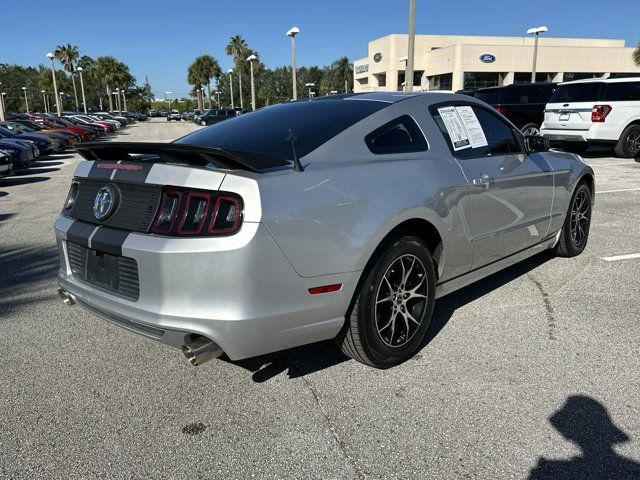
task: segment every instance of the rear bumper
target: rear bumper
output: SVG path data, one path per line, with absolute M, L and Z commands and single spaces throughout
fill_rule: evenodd
M 546 127 L 544 123 L 541 128 L 541 135 L 547 138 L 551 141 L 564 142 L 612 142 L 617 141 L 621 133 L 617 125 L 607 125 L 606 122 L 599 124 L 592 124 L 590 128 L 586 130 L 553 129 Z
M 341 328 L 359 276 L 359 272 L 311 278 L 303 278 L 297 275 L 264 226 L 259 223 L 245 223 L 237 235 L 223 238 L 180 239 L 130 233 L 122 244 L 122 255 L 137 260 L 141 293 L 137 301 L 124 298 L 78 279 L 71 272 L 67 250 L 67 233 L 75 221 L 61 215 L 56 222 L 55 228 L 60 257 L 59 286 L 72 295 L 77 303 L 104 318 L 127 329 L 176 347 L 183 345 L 185 336 L 192 333 L 203 335 L 217 343 L 232 360 L 236 360 L 334 337 Z M 342 291 L 310 296 L 308 288 L 342 282 Z

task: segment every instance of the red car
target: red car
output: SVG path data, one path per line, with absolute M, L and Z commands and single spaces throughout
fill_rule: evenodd
M 62 120 L 51 118 L 44 118 L 37 120 L 37 123 L 41 124 L 46 127 L 53 129 L 64 129 L 72 132 L 81 137 L 83 141 L 90 141 L 96 138 L 91 130 L 85 127 L 78 126 L 74 125 L 69 122 L 63 122 Z

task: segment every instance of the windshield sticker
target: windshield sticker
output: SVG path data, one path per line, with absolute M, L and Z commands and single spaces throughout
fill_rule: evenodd
M 476 148 L 489 145 L 481 125 L 478 120 L 471 106 L 463 106 L 453 107 L 438 108 L 438 110 L 450 136 L 455 151 L 467 148 Z
M 481 125 L 471 106 L 463 106 L 455 108 L 460 117 L 466 129 L 472 149 L 489 145 Z
M 455 151 L 471 147 L 469 136 L 455 107 L 451 106 L 447 107 L 439 108 L 438 111 L 446 128 L 449 135 Z

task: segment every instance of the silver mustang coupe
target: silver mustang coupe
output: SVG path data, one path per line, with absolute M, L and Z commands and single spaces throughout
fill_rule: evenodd
M 170 143 L 94 143 L 75 146 L 87 161 L 78 165 L 69 194 L 55 228 L 60 255 L 59 294 L 69 304 L 75 303 L 122 327 L 181 349 L 194 366 L 224 353 L 235 360 L 335 337 L 345 354 L 368 365 L 385 368 L 407 360 L 422 344 L 437 299 L 548 248 L 560 256 L 576 256 L 586 247 L 594 197 L 594 171 L 577 155 L 550 150 L 542 137 L 525 137 L 504 117 L 484 103 L 467 96 L 444 93 L 403 94 L 382 92 L 331 96 L 271 106 L 198 131 Z

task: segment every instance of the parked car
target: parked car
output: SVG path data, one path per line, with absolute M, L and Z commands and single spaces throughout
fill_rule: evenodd
M 5 128 L 0 125 L 0 139 L 20 140 L 25 141 L 31 141 L 37 148 L 41 157 L 55 152 L 55 139 L 52 139 L 45 136 L 35 135 L 36 134 L 30 135 L 17 133 Z M 60 148 L 58 143 L 56 148 Z
M 382 369 L 406 361 L 420 346 L 431 319 L 435 299 L 549 248 L 562 257 L 581 254 L 587 243 L 594 192 L 594 172 L 578 155 L 548 150 L 548 142 L 540 136 L 525 137 L 511 123 L 486 104 L 468 96 L 432 92 L 410 95 L 375 92 L 332 96 L 274 105 L 195 132 L 169 144 L 97 142 L 77 146 L 81 156 L 92 161 L 79 164 L 66 202 L 55 226 L 60 256 L 59 293 L 69 304 L 75 302 L 127 329 L 181 348 L 193 365 L 224 353 L 235 360 L 334 337 L 347 356 Z
M 182 112 L 181 117 L 184 120 L 193 120 L 195 116 L 195 112 L 191 110 L 186 110 Z
M 179 121 L 182 119 L 179 111 L 174 109 L 169 112 L 167 116 L 167 121 L 172 121 L 170 120 Z
M 36 160 L 34 147 L 25 142 L 6 138 L 0 138 L 0 149 L 6 152 L 10 155 L 12 164 L 12 170 L 19 170 L 29 168 Z
M 195 118 L 194 122 L 204 126 L 210 125 L 214 124 L 219 123 L 230 118 L 236 117 L 239 113 L 234 109 L 214 109 L 212 110 L 208 110 L 203 114 Z
M 13 174 L 13 168 L 12 157 L 10 153 L 4 150 L 0 150 L 0 177 L 4 177 L 9 176 Z
M 150 110 L 149 113 L 149 117 L 158 117 L 158 112 L 155 110 Z
M 34 120 L 16 120 L 11 122 L 13 124 L 21 127 L 23 133 L 37 133 L 61 135 L 69 141 L 69 145 L 73 146 L 76 142 L 84 140 L 81 135 L 66 128 L 52 126 L 43 122 L 38 123 Z
M 511 85 L 498 87 L 482 88 L 474 91 L 471 95 L 489 104 L 506 117 L 526 135 L 539 135 L 544 116 L 544 112 L 546 104 L 557 87 L 555 83 L 534 83 L 530 84 Z
M 158 111 L 158 116 L 161 117 L 166 117 L 168 114 L 169 113 L 168 110 L 164 109 L 162 109 Z
M 631 158 L 640 155 L 640 77 L 631 78 L 601 79 L 581 80 L 561 83 L 547 105 L 541 133 L 553 143 L 579 153 L 584 152 L 590 144 L 612 145 L 617 156 Z

